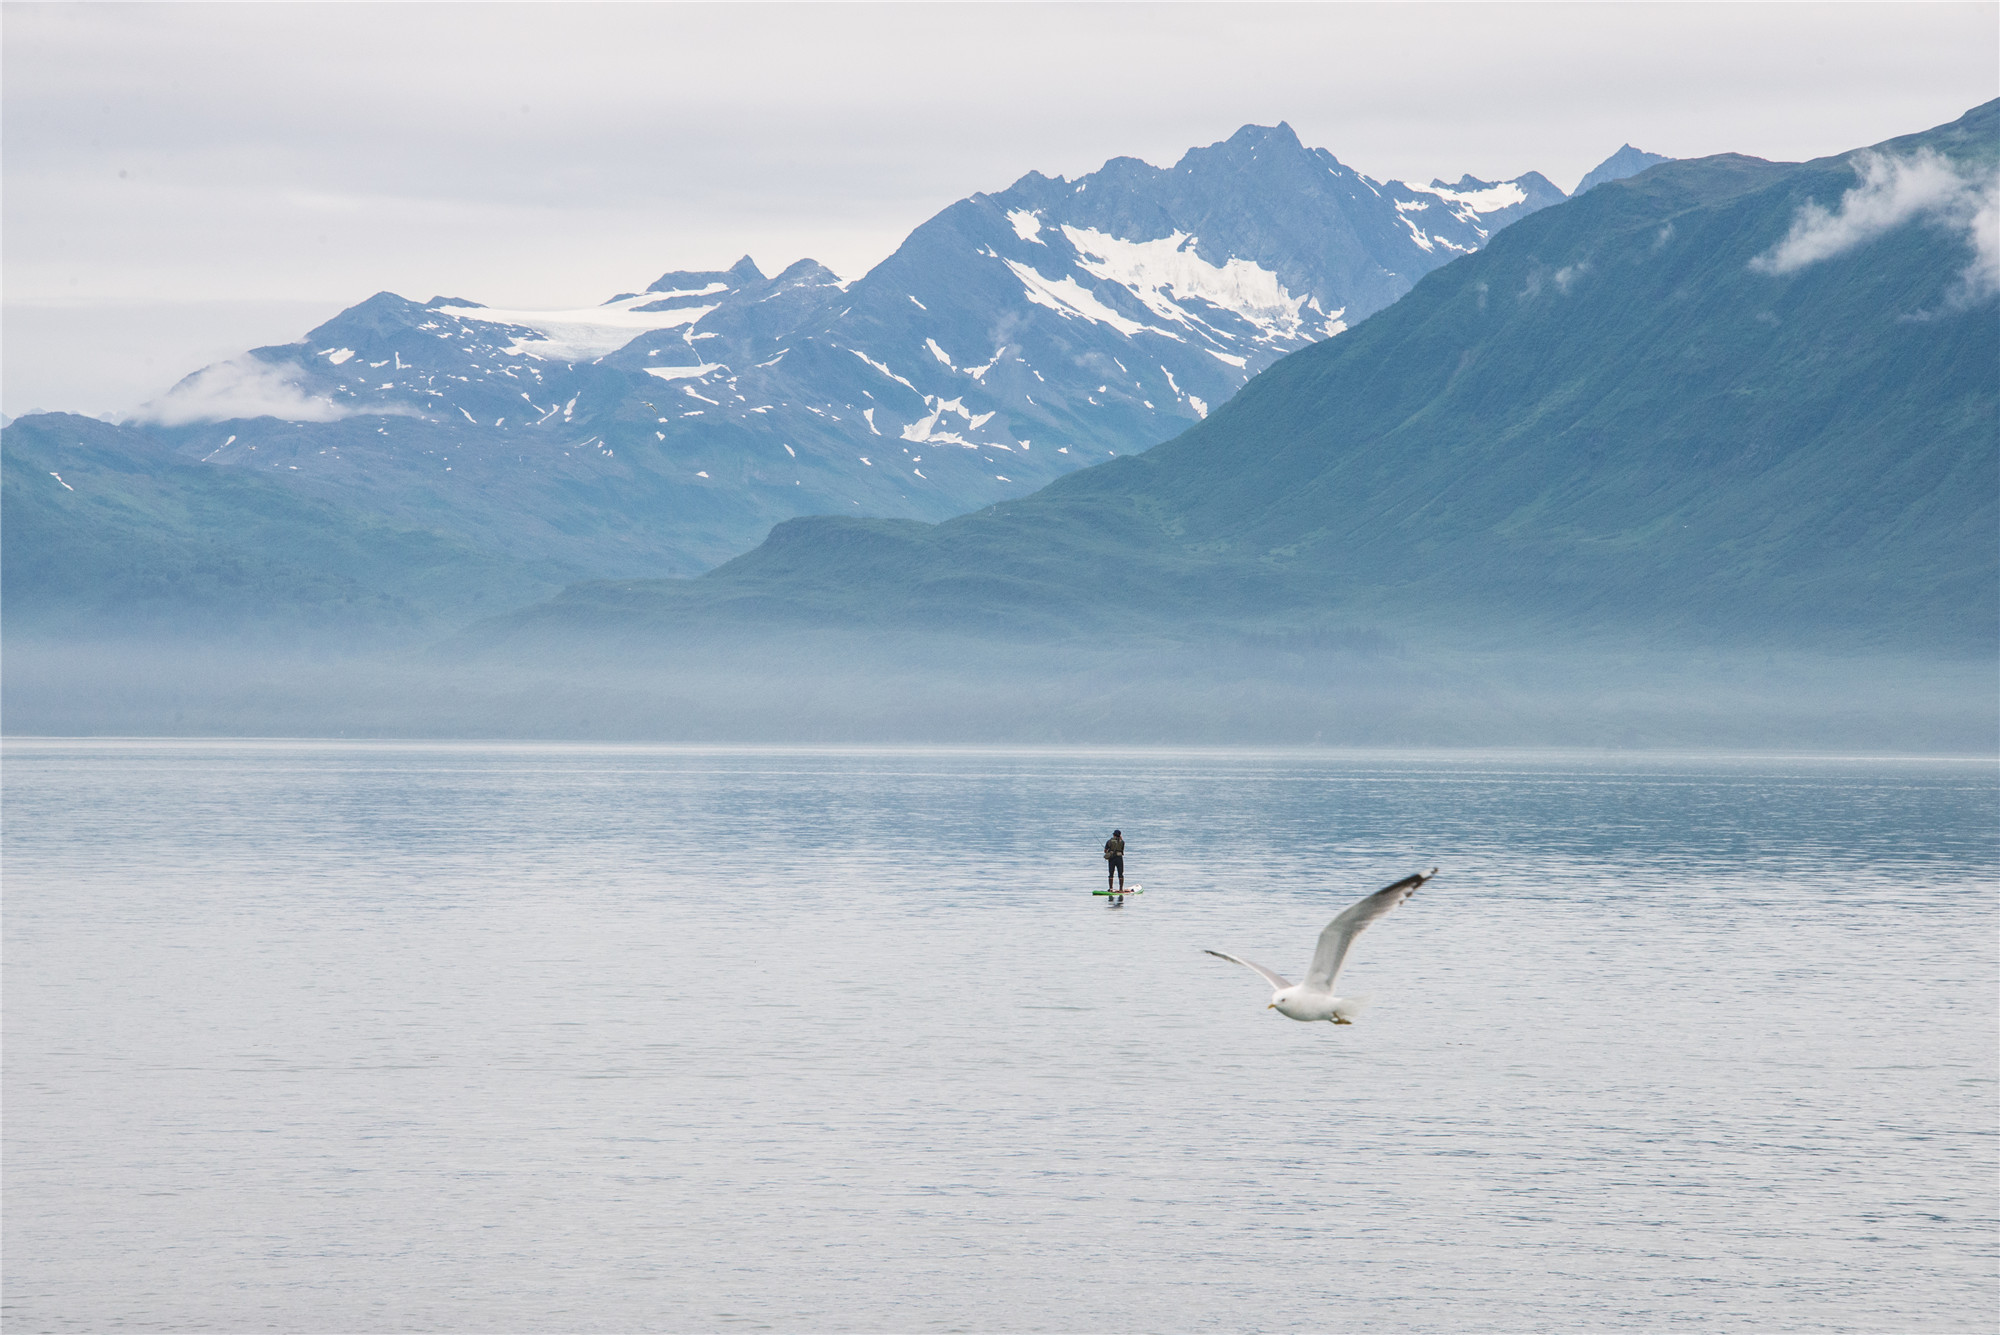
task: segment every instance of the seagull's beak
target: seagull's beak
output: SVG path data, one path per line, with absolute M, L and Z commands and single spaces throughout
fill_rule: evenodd
M 1267 1009 L 1276 1009 L 1276 1003 L 1275 1002 L 1267 1004 Z

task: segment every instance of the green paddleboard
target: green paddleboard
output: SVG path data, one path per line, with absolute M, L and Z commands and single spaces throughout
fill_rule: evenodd
M 1115 890 L 1092 891 L 1091 893 L 1096 896 L 1126 895 L 1143 893 L 1143 886 L 1134 885 L 1124 890 Z

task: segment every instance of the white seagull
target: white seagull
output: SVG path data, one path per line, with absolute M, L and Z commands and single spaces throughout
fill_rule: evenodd
M 1435 866 L 1430 872 L 1410 875 L 1359 901 L 1336 916 L 1321 933 L 1305 982 L 1296 984 L 1263 966 L 1219 951 L 1206 950 L 1210 954 L 1253 970 L 1273 985 L 1274 993 L 1268 1007 L 1293 1020 L 1350 1024 L 1363 999 L 1334 996 L 1333 984 L 1355 939 L 1368 926 L 1405 900 L 1437 873 Z

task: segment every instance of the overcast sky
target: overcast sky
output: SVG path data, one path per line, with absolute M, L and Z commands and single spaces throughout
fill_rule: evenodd
M 967 193 L 1003 188 L 1028 170 L 1076 177 L 1121 154 L 1165 164 L 1248 123 L 1291 122 L 1302 138 L 1377 178 L 1504 177 L 1537 169 L 1565 189 L 1624 142 L 1680 158 L 1732 150 L 1780 160 L 1822 156 L 1941 123 L 2000 93 L 2000 6 L 1980 5 L 682 5 L 5 5 L 0 170 L 4 172 L 4 410 L 126 411 L 201 365 L 258 343 L 283 342 L 380 289 L 526 307 L 592 304 L 674 268 L 724 267 L 747 251 L 768 273 L 808 254 L 851 278 L 883 259 L 915 225 Z

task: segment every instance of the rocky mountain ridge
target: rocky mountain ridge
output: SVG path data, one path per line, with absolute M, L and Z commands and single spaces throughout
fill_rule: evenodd
M 1371 180 L 1280 127 L 1249 127 L 1164 169 L 1122 158 L 1075 182 L 1031 173 L 1004 191 L 964 199 L 918 228 L 890 258 L 852 283 L 805 259 L 768 278 L 747 257 L 726 271 L 671 273 L 599 306 L 569 311 L 515 311 L 442 296 L 421 303 L 382 292 L 289 344 L 263 348 L 187 377 L 136 423 L 194 461 L 258 468 L 316 496 L 448 531 L 475 545 L 591 575 L 694 573 L 748 547 L 783 518 L 824 512 L 937 520 L 1034 489 L 1085 464 L 1145 448 L 1199 420 L 1279 356 L 1335 334 L 1394 300 L 1430 268 L 1476 250 L 1502 227 L 1564 197 L 1541 176 L 1417 186 Z

